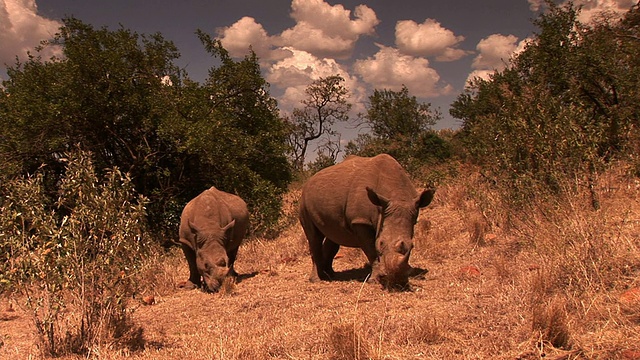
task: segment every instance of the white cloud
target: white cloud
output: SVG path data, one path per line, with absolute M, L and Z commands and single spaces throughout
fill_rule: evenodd
M 408 88 L 411 93 L 418 97 L 427 98 L 451 93 L 452 89 L 451 85 L 442 85 L 440 82 L 440 76 L 433 68 L 429 67 L 429 61 L 424 58 L 410 56 L 401 54 L 399 50 L 389 47 L 378 45 L 380 49 L 374 56 L 363 60 L 356 61 L 354 68 L 355 72 L 359 74 L 365 82 L 379 89 L 386 89 L 397 91 L 404 85 Z
M 270 43 L 268 34 L 261 25 L 256 22 L 254 18 L 245 16 L 230 26 L 222 28 L 218 30 L 218 37 L 225 48 L 233 56 L 240 57 L 246 54 L 248 48 L 251 46 L 258 56 L 264 56 L 270 49 Z
M 504 69 L 505 66 L 519 47 L 518 38 L 513 35 L 508 35 L 494 34 L 480 40 L 476 47 L 479 53 L 479 55 L 473 60 L 472 67 L 476 69 Z
M 466 82 L 467 85 L 471 83 L 471 81 L 477 78 L 483 79 L 484 80 L 488 80 L 492 74 L 493 75 L 495 72 L 495 70 L 479 69 L 481 70 L 473 70 L 468 76 Z
M 345 68 L 333 59 L 327 58 L 319 58 L 307 52 L 290 48 L 284 48 L 293 55 L 273 64 L 266 74 L 266 78 L 269 83 L 281 89 L 284 89 L 284 95 L 279 98 L 279 106 L 281 110 L 290 111 L 295 107 L 300 107 L 300 102 L 306 95 L 304 91 L 311 82 L 318 79 L 334 75 L 341 75 L 345 80 L 345 85 L 349 90 L 351 96 L 350 100 L 354 103 L 358 103 L 363 101 L 365 96 L 365 90 L 355 77 L 350 75 Z
M 510 61 L 514 55 L 522 51 L 530 39 L 525 39 L 519 42 L 517 37 L 513 35 L 509 35 L 493 34 L 479 41 L 476 47 L 479 54 L 473 59 L 472 66 L 473 70 L 467 79 L 467 83 L 476 77 L 484 79 L 488 79 L 490 74 L 494 72 L 503 70 Z
M 24 60 L 28 51 L 34 52 L 33 50 L 42 40 L 46 40 L 52 38 L 62 24 L 59 22 L 44 18 L 37 14 L 37 6 L 35 0 L 0 0 L 0 64 L 13 64 L 17 55 Z M 59 53 L 59 49 L 47 49 L 49 50 L 41 55 L 47 57 Z
M 245 56 L 248 52 L 249 46 L 261 60 L 279 60 L 291 54 L 280 49 L 275 49 L 273 45 L 274 40 L 266 31 L 261 24 L 257 23 L 253 17 L 243 17 L 231 26 L 218 29 L 218 38 L 226 50 L 234 57 L 240 57 Z
M 578 17 L 578 21 L 585 23 L 589 22 L 603 12 L 607 12 L 619 16 L 621 16 L 629 10 L 634 5 L 638 3 L 638 0 L 573 0 L 574 4 L 577 6 L 582 6 L 582 10 Z
M 456 36 L 452 31 L 442 27 L 440 23 L 432 19 L 426 19 L 421 25 L 411 20 L 398 21 L 395 28 L 396 44 L 399 50 L 405 54 L 415 56 L 430 57 L 434 57 L 439 61 L 452 61 L 457 60 L 469 53 L 455 47 L 464 40 L 464 36 Z
M 528 2 L 530 6 L 530 10 L 535 12 L 536 11 L 540 10 L 544 5 L 544 0 L 528 0 Z
M 355 19 L 351 19 L 351 11 L 338 4 L 333 6 L 322 0 L 293 0 L 291 17 L 297 22 L 295 26 L 282 32 L 279 38 L 279 45 L 292 47 L 298 50 L 302 50 L 319 57 L 347 58 L 352 52 L 356 42 L 360 36 L 373 34 L 375 27 L 379 22 L 374 11 L 365 5 L 358 5 L 354 12 Z
M 581 7 L 582 11 L 579 15 L 578 20 L 583 23 L 588 23 L 595 17 L 596 17 L 603 12 L 607 12 L 619 16 L 621 16 L 629 10 L 633 5 L 638 4 L 638 0 L 572 0 L 575 7 Z M 546 7 L 544 0 L 528 0 L 531 11 L 537 11 Z M 565 5 L 568 4 L 569 0 L 565 0 L 561 5 Z

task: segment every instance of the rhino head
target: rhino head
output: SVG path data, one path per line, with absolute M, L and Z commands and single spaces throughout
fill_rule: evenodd
M 194 234 L 197 246 L 196 255 L 196 264 L 198 271 L 202 277 L 204 287 L 206 291 L 217 292 L 221 286 L 225 278 L 230 274 L 229 259 L 224 245 L 229 237 L 236 220 L 233 220 L 222 228 L 216 225 L 210 228 L 199 228 L 189 221 L 189 226 Z
M 411 268 L 409 264 L 409 259 L 413 246 L 414 229 L 420 209 L 430 204 L 436 190 L 426 190 L 413 199 L 406 200 L 390 198 L 377 193 L 372 188 L 366 187 L 368 195 L 370 201 L 381 209 L 381 218 L 378 225 L 376 244 L 381 268 L 377 274 L 379 283 L 388 288 L 402 288 L 406 287 Z

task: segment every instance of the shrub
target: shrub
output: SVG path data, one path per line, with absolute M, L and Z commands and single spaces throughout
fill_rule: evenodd
M 43 187 L 45 179 L 41 174 L 26 178 L 9 181 L 3 189 L 0 211 L 0 256 L 6 261 L 0 261 L 0 281 L 3 290 L 17 292 L 24 296 L 46 353 L 56 355 L 69 352 L 88 353 L 96 346 L 110 342 L 119 342 L 131 337 L 130 312 L 126 307 L 134 291 L 135 279 L 148 244 L 143 234 L 146 200 L 135 193 L 129 177 L 115 168 L 107 172 L 102 183 L 96 177 L 90 153 L 78 151 L 66 154 L 60 161 L 66 163 L 66 172 L 58 184 L 56 201 L 50 201 Z

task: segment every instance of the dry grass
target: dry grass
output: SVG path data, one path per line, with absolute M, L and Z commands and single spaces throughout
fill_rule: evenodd
M 311 263 L 299 225 L 292 225 L 276 240 L 256 239 L 242 246 L 235 269 L 242 275 L 237 283 L 227 283 L 218 295 L 177 289 L 177 285 L 186 279 L 188 271 L 180 249 L 150 257 L 141 293 L 134 298 L 134 321 L 141 331 L 130 338 L 143 348 L 137 351 L 115 346 L 93 350 L 92 356 L 101 359 L 440 359 L 616 359 L 640 359 L 640 300 L 632 289 L 640 287 L 640 187 L 622 172 L 608 174 L 600 178 L 601 210 L 592 212 L 579 197 L 569 198 L 552 211 L 542 206 L 510 212 L 499 204 L 499 196 L 472 177 L 440 187 L 433 204 L 422 212 L 416 230 L 416 247 L 411 259 L 412 266 L 429 270 L 425 275 L 411 279 L 411 291 L 388 292 L 375 285 L 362 282 L 365 259 L 358 249 L 342 249 L 334 263 L 345 281 L 308 283 Z M 0 300 L 0 359 L 40 358 L 29 317 L 20 307 L 21 299 L 7 298 Z

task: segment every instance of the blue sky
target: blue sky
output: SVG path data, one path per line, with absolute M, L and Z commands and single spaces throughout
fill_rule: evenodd
M 73 16 L 96 27 L 116 29 L 120 26 L 141 33 L 161 33 L 176 44 L 182 56 L 177 64 L 185 68 L 191 78 L 197 81 L 204 81 L 213 62 L 194 33 L 198 28 L 219 38 L 232 55 L 243 56 L 250 44 L 260 58 L 264 76 L 270 82 L 272 94 L 279 100 L 280 107 L 284 112 L 299 104 L 307 85 L 313 80 L 338 73 L 344 77 L 351 92 L 355 112 L 364 111 L 365 101 L 374 88 L 397 90 L 406 84 L 411 94 L 439 109 L 445 117 L 435 128 L 455 128 L 460 125 L 448 115 L 449 106 L 463 89 L 469 76 L 485 76 L 494 70 L 502 68 L 512 54 L 522 48 L 524 42 L 535 30 L 531 22 L 543 9 L 541 0 L 374 0 L 370 1 L 288 0 L 153 0 L 0 0 L 0 77 L 5 77 L 4 64 L 13 64 L 16 56 L 23 58 L 27 51 L 56 32 L 62 17 Z M 622 13 L 639 0 L 574 0 L 585 7 L 583 14 L 585 22 L 596 11 L 606 9 Z M 354 133 L 343 136 L 343 141 L 353 137 Z

